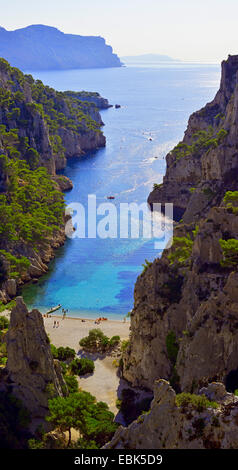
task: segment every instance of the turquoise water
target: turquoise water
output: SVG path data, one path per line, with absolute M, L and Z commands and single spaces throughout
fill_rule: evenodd
M 65 194 L 66 202 L 80 202 L 86 206 L 88 194 L 96 194 L 98 203 L 105 202 L 108 195 L 114 195 L 116 207 L 121 202 L 145 202 L 154 183 L 160 183 L 165 172 L 165 155 L 183 136 L 189 115 L 212 99 L 219 85 L 220 67 L 215 65 L 190 65 L 177 64 L 158 67 L 128 67 L 108 69 L 34 73 L 34 77 L 59 90 L 81 90 L 98 91 L 113 104 L 118 103 L 123 107 L 119 109 L 111 108 L 102 112 L 102 118 L 105 124 L 104 130 L 107 140 L 106 148 L 87 154 L 83 158 L 69 160 L 64 174 L 70 177 L 74 184 L 73 190 Z M 64 308 L 68 308 L 71 316 L 94 317 L 105 314 L 109 318 L 121 318 L 132 308 L 134 285 L 145 259 L 152 260 L 160 253 L 154 249 L 154 240 L 136 239 L 96 239 L 67 240 L 64 247 L 58 250 L 56 258 L 51 262 L 49 272 L 35 284 L 27 286 L 23 289 L 23 295 L 29 307 L 37 307 L 44 311 L 51 307 L 60 303 Z

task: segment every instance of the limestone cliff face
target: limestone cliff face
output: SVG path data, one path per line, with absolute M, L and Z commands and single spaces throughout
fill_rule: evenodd
M 169 202 L 174 203 L 175 217 L 178 221 L 183 213 L 183 220 L 187 222 L 200 218 L 201 213 L 206 214 L 211 206 L 220 202 L 226 190 L 235 186 L 235 181 L 238 171 L 237 132 L 238 120 L 238 56 L 229 56 L 228 61 L 223 61 L 220 88 L 213 101 L 200 110 L 191 115 L 183 141 L 167 155 L 167 170 L 162 184 L 149 195 L 148 201 L 151 205 L 156 202 L 164 203 Z M 205 193 L 209 187 L 210 195 Z
M 227 393 L 223 384 L 219 383 L 213 383 L 199 392 L 207 397 L 211 401 L 215 401 L 218 405 L 217 409 L 209 408 L 199 411 L 191 404 L 184 406 L 178 406 L 176 403 L 176 394 L 166 381 L 160 380 L 155 382 L 154 391 L 154 399 L 149 412 L 141 416 L 127 428 L 120 427 L 116 432 L 111 442 L 104 447 L 108 449 L 198 449 L 237 448 L 238 444 L 238 433 L 237 429 L 238 415 L 238 398 L 231 393 Z
M 178 214 L 184 211 L 183 218 L 175 228 L 172 248 L 164 251 L 161 258 L 154 261 L 137 280 L 135 288 L 135 302 L 131 317 L 131 338 L 123 360 L 123 375 L 132 385 L 152 389 L 155 380 L 159 378 L 170 380 L 177 391 L 196 392 L 202 387 L 215 380 L 222 381 L 231 392 L 238 388 L 238 295 L 237 291 L 238 269 L 235 248 L 229 250 L 233 257 L 231 262 L 225 262 L 226 257 L 220 241 L 236 243 L 238 236 L 238 226 L 237 203 L 227 203 L 224 199 L 225 192 L 237 189 L 238 156 L 237 151 L 237 141 L 238 121 L 237 117 L 238 83 L 238 57 L 234 56 L 223 62 L 221 86 L 214 100 L 199 112 L 191 116 L 184 140 L 185 145 L 174 150 L 167 156 L 167 170 L 163 185 L 150 195 L 149 202 L 174 202 Z
M 32 164 L 32 150 L 38 153 L 38 166 L 45 166 L 53 176 L 56 171 L 66 167 L 67 159 L 73 156 L 79 157 L 87 151 L 96 149 L 105 145 L 106 141 L 100 129 L 103 124 L 100 114 L 94 102 L 80 101 L 80 94 L 69 92 L 65 94 L 46 86 L 39 80 L 35 81 L 31 75 L 25 75 L 19 70 L 9 65 L 5 60 L 1 58 L 0 69 L 0 123 L 1 127 L 0 138 L 0 153 L 9 154 L 9 143 L 28 163 Z M 5 134 L 17 129 L 18 137 L 14 140 Z M 98 95 L 98 101 L 104 102 L 103 98 Z
M 11 184 L 12 175 L 8 165 L 16 161 L 17 165 L 22 161 L 30 171 L 34 172 L 40 167 L 45 167 L 52 178 L 56 189 L 62 191 L 72 189 L 72 182 L 65 176 L 56 174 L 57 170 L 61 170 L 67 165 L 67 159 L 74 157 L 80 157 L 86 152 L 105 146 L 106 140 L 101 130 L 103 123 L 97 107 L 93 99 L 88 101 L 80 100 L 80 93 L 68 92 L 58 92 L 44 84 L 39 80 L 34 80 L 31 75 L 26 75 L 11 65 L 5 60 L 0 58 L 0 184 L 0 196 L 10 200 Z M 62 245 L 65 241 L 63 209 L 59 223 L 54 224 L 57 228 L 35 246 L 22 237 L 13 241 L 11 236 L 0 239 L 0 251 L 5 250 L 18 258 L 25 256 L 31 264 L 29 269 L 15 281 L 11 279 L 11 288 L 7 278 L 11 276 L 6 268 L 3 278 L 5 282 L 0 281 L 0 301 L 7 302 L 16 292 L 17 287 L 24 282 L 37 278 L 46 272 L 48 263 L 54 254 L 54 249 Z M 106 107 L 107 100 L 103 99 L 99 94 L 83 92 L 82 97 L 86 95 L 93 96 L 102 107 Z M 0 254 L 0 263 L 5 263 L 4 254 Z M 18 185 L 25 185 L 25 180 L 19 180 Z M 30 213 L 29 207 L 26 212 Z
M 51 352 L 49 340 L 45 331 L 42 316 L 39 311 L 35 310 L 29 313 L 21 297 L 17 297 L 16 304 L 11 313 L 10 326 L 7 335 L 7 353 L 8 357 L 7 366 L 7 378 L 6 383 L 16 397 L 20 399 L 26 408 L 30 411 L 32 420 L 38 420 L 46 416 L 48 408 L 48 399 L 52 393 L 56 396 L 63 396 L 67 389 L 62 375 L 60 366 L 53 359 Z

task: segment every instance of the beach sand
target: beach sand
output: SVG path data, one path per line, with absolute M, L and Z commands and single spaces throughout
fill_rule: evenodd
M 50 337 L 51 343 L 57 347 L 64 346 L 68 346 L 74 349 L 79 357 L 83 356 L 79 343 L 80 339 L 88 335 L 89 331 L 94 328 L 99 328 L 109 337 L 116 335 L 120 336 L 121 340 L 129 338 L 129 332 L 130 322 L 116 321 L 109 320 L 101 322 L 100 325 L 96 325 L 94 320 L 85 320 L 83 323 L 81 319 L 75 318 L 68 318 L 62 319 L 62 316 L 52 315 L 52 318 L 44 318 L 44 322 L 46 330 Z M 118 410 L 116 407 L 117 391 L 119 384 L 119 378 L 117 375 L 117 369 L 113 364 L 115 357 L 108 356 L 104 357 L 99 357 L 83 354 L 84 357 L 91 357 L 95 362 L 95 370 L 92 375 L 88 375 L 83 378 L 79 378 L 79 386 L 84 390 L 89 392 L 96 397 L 98 401 L 103 401 L 107 403 L 111 411 L 116 414 Z M 54 321 L 59 321 L 59 328 L 53 328 Z
M 44 317 L 44 323 L 46 331 L 50 338 L 51 343 L 58 347 L 62 346 L 74 348 L 78 357 L 91 357 L 95 362 L 95 370 L 92 375 L 88 375 L 78 379 L 79 383 L 79 387 L 95 396 L 97 400 L 106 402 L 113 413 L 117 414 L 118 410 L 116 407 L 117 391 L 120 380 L 117 374 L 117 369 L 113 363 L 116 357 L 108 356 L 93 356 L 83 353 L 79 345 L 79 340 L 88 335 L 89 331 L 94 328 L 99 328 L 109 337 L 116 335 L 120 336 L 121 340 L 128 339 L 130 324 L 128 318 L 126 322 L 113 320 L 102 321 L 99 325 L 95 324 L 95 320 L 89 319 L 85 319 L 73 318 L 67 317 L 63 320 L 61 315 L 53 315 L 49 318 Z M 0 315 L 4 315 L 10 318 L 10 312 L 6 310 L 0 313 Z M 59 322 L 59 327 L 54 328 L 54 321 Z

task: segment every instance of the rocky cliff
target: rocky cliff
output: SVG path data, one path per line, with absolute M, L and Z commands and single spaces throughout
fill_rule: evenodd
M 175 217 L 177 221 L 183 214 L 183 221 L 188 222 L 199 219 L 201 214 L 205 215 L 211 207 L 220 203 L 226 191 L 236 187 L 236 182 L 238 163 L 237 140 L 237 115 L 238 93 L 238 56 L 229 56 L 228 61 L 223 61 L 220 87 L 213 101 L 200 110 L 191 115 L 184 138 L 166 157 L 167 168 L 163 183 L 149 195 L 148 201 L 151 205 L 155 202 L 172 202 L 174 206 Z
M 119 67 L 122 65 L 117 55 L 113 53 L 112 47 L 106 44 L 105 39 L 101 37 L 73 35 L 74 34 L 65 34 L 56 28 L 43 25 L 33 25 L 13 31 L 8 31 L 1 27 L 0 30 L 0 56 L 4 57 L 11 62 L 14 66 L 27 70 L 54 70 L 107 67 Z
M 177 392 L 198 393 L 201 387 L 205 387 L 212 381 L 222 381 L 229 392 L 234 392 L 238 387 L 238 294 L 237 290 L 238 272 L 238 201 L 237 180 L 238 164 L 237 141 L 238 122 L 237 115 L 238 91 L 238 56 L 229 56 L 228 60 L 222 63 L 222 75 L 220 88 L 214 100 L 190 117 L 184 140 L 167 155 L 167 169 L 163 184 L 155 189 L 149 196 L 149 202 L 173 202 L 175 209 L 175 218 L 182 220 L 175 227 L 172 247 L 164 251 L 161 258 L 154 261 L 138 278 L 135 287 L 135 297 L 134 308 L 131 314 L 131 333 L 130 342 L 123 359 L 123 375 L 132 385 L 153 390 L 154 381 L 160 378 L 169 380 Z M 189 446 L 182 441 L 178 445 Z M 165 446 L 171 446 L 168 440 Z
M 68 391 L 61 372 L 61 367 L 57 361 L 53 360 L 49 340 L 45 331 L 42 315 L 36 309 L 29 313 L 21 297 L 16 297 L 16 304 L 11 313 L 10 326 L 8 331 L 6 340 L 7 344 L 7 355 L 8 357 L 4 382 L 5 388 L 9 389 L 14 396 L 19 399 L 25 407 L 30 413 L 33 427 L 41 421 L 43 422 L 48 410 L 48 399 L 52 396 L 63 396 Z
M 39 80 L 34 80 L 31 75 L 26 75 L 3 59 L 0 59 L 0 213 L 0 301 L 6 303 L 16 292 L 17 287 L 22 283 L 38 277 L 47 270 L 47 264 L 54 254 L 54 249 L 63 244 L 65 239 L 64 227 L 65 223 L 63 195 L 59 192 L 72 188 L 72 182 L 64 176 L 57 175 L 56 171 L 65 167 L 68 158 L 79 157 L 88 151 L 104 146 L 106 141 L 100 129 L 103 124 L 99 111 L 95 103 L 79 99 L 81 94 L 58 92 L 44 84 Z M 107 101 L 96 94 L 97 102 L 106 105 Z
M 109 104 L 108 100 L 100 96 L 100 94 L 96 92 L 89 92 L 85 91 L 77 92 L 69 91 L 65 91 L 64 94 L 73 98 L 75 98 L 81 101 L 84 101 L 88 103 L 92 103 L 99 109 L 107 109 L 111 107 L 113 106 Z
M 223 384 L 219 383 L 212 383 L 208 387 L 201 390 L 199 396 L 190 395 L 176 395 L 169 383 L 163 380 L 155 381 L 154 390 L 154 399 L 149 412 L 142 415 L 127 428 L 120 427 L 116 432 L 111 442 L 104 447 L 108 449 L 227 449 L 237 449 L 238 443 L 238 434 L 237 430 L 238 416 L 238 398 L 231 393 L 227 393 Z
M 51 174 L 55 174 L 56 171 L 65 167 L 67 158 L 74 156 L 80 156 L 86 151 L 105 146 L 105 138 L 100 129 L 103 124 L 95 103 L 79 99 L 80 94 L 68 92 L 67 93 L 59 92 L 43 84 L 40 80 L 34 80 L 31 75 L 25 75 L 19 70 L 9 65 L 5 60 L 1 58 L 0 65 L 0 151 L 10 157 L 14 155 L 20 158 L 24 158 L 29 165 L 33 169 L 40 165 L 45 166 Z

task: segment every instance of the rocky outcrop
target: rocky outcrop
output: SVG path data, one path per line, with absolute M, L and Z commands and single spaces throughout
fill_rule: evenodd
M 93 103 L 97 109 L 107 109 L 113 106 L 109 104 L 109 103 L 107 99 L 103 98 L 100 94 L 96 92 L 91 92 L 83 91 L 79 92 L 67 91 L 64 94 L 73 98 L 75 98 L 81 101 L 84 101 L 88 103 Z
M 238 194 L 234 191 L 237 187 L 238 156 L 237 151 L 237 143 L 238 57 L 230 57 L 222 65 L 222 76 L 220 89 L 214 100 L 199 112 L 192 115 L 182 145 L 176 147 L 167 157 L 167 170 L 163 185 L 156 189 L 150 196 L 150 202 L 173 202 L 175 206 L 175 215 L 183 212 L 183 219 L 175 227 L 172 247 L 164 250 L 162 256 L 145 269 L 136 281 L 134 307 L 131 313 L 131 330 L 130 343 L 123 357 L 123 376 L 134 386 L 152 389 L 155 380 L 159 378 L 169 380 L 176 391 L 197 392 L 212 381 L 222 381 L 226 386 L 228 391 L 234 391 L 238 386 L 238 338 L 237 334 L 238 318 L 238 299 L 237 295 L 238 263 L 237 251 L 238 239 Z M 231 200 L 223 199 L 229 195 L 226 191 L 231 191 Z
M 226 190 L 232 189 L 235 185 L 236 178 L 238 173 L 237 126 L 238 80 L 238 56 L 229 56 L 227 61 L 223 61 L 220 88 L 213 101 L 200 110 L 191 115 L 184 138 L 166 157 L 167 165 L 166 175 L 163 180 L 163 184 L 156 187 L 149 196 L 148 201 L 150 205 L 157 202 L 164 204 L 170 202 L 174 203 L 174 210 L 175 220 L 179 220 L 183 214 L 184 222 L 189 222 L 200 218 L 201 214 L 205 215 L 213 205 L 219 204 Z
M 80 99 L 80 93 L 68 92 L 58 92 L 44 84 L 39 80 L 35 81 L 31 75 L 25 75 L 19 70 L 9 65 L 7 61 L 1 58 L 0 69 L 0 86 L 1 90 L 0 103 L 0 125 L 3 126 L 0 138 L 0 154 L 12 156 L 9 152 L 13 150 L 23 157 L 31 167 L 45 166 L 52 175 L 66 166 L 68 158 L 81 156 L 87 151 L 96 149 L 105 145 L 106 141 L 100 129 L 103 124 L 100 114 L 93 100 L 90 102 Z M 6 190 L 6 177 L 3 172 L 0 181 L 0 189 Z M 108 101 L 95 94 L 98 101 L 103 103 Z M 9 134 L 17 129 L 14 136 Z
M 54 361 L 51 352 L 50 343 L 44 327 L 43 319 L 41 313 L 36 310 L 28 311 L 21 297 L 16 297 L 16 305 L 11 312 L 10 325 L 7 335 L 7 378 L 5 381 L 8 387 L 10 387 L 13 395 L 20 399 L 23 404 L 29 411 L 31 415 L 31 419 L 38 422 L 46 416 L 48 409 L 48 399 L 52 396 L 62 396 L 68 391 L 62 375 L 60 365 Z
M 231 393 L 227 393 L 223 384 L 219 383 L 212 383 L 208 387 L 201 390 L 200 394 L 205 396 L 208 400 L 217 403 L 217 407 L 213 408 L 208 406 L 199 408 L 191 402 L 179 406 L 176 400 L 176 396 L 175 392 L 167 382 L 163 380 L 155 381 L 154 390 L 154 398 L 149 412 L 142 415 L 127 428 L 120 427 L 116 432 L 112 440 L 104 447 L 108 449 L 226 449 L 237 448 L 238 444 L 238 398 Z

